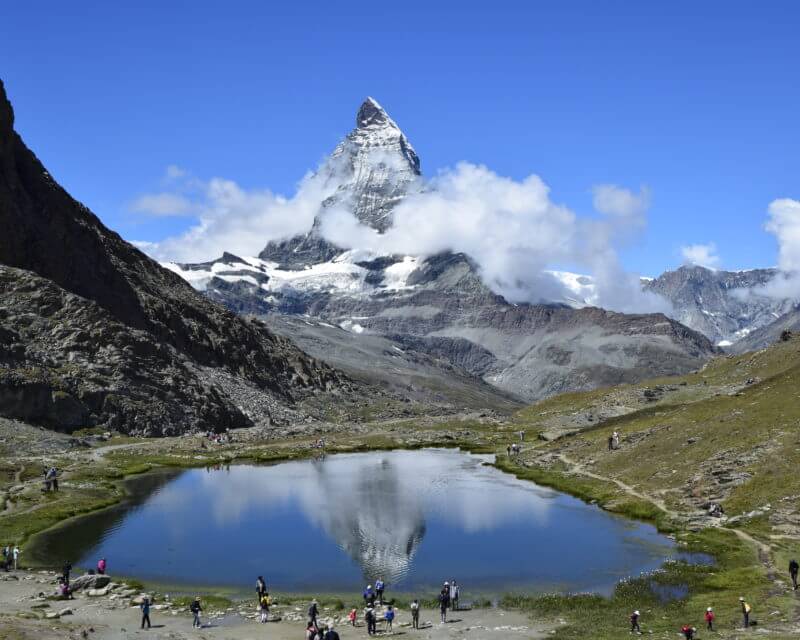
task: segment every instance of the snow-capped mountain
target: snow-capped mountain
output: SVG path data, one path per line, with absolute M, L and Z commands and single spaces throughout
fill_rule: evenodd
M 328 207 L 344 205 L 351 208 L 359 219 L 380 233 L 391 227 L 392 210 L 403 198 L 421 188 L 418 157 L 400 129 L 375 100 L 368 98 L 359 108 L 355 129 L 344 139 L 321 169 L 323 179 L 340 181 L 333 195 L 321 204 L 320 213 L 309 233 L 278 243 L 270 243 L 258 257 L 226 255 L 209 263 L 166 265 L 209 296 L 240 313 L 261 315 L 268 323 L 275 314 L 305 315 L 357 337 L 366 335 L 387 338 L 400 353 L 415 352 L 441 360 L 520 398 L 535 399 L 565 391 L 584 389 L 695 369 L 714 353 L 714 346 L 703 336 L 662 315 L 626 315 L 595 308 L 596 293 L 590 277 L 555 271 L 549 274 L 564 285 L 565 298 L 546 305 L 511 304 L 487 287 L 476 264 L 466 255 L 446 252 L 435 256 L 396 256 L 336 248 L 321 236 L 319 222 Z M 270 323 L 276 332 L 297 330 L 299 323 Z M 359 363 L 367 378 L 375 364 L 366 359 Z
M 714 343 L 724 347 L 730 346 L 754 331 L 770 324 L 793 307 L 793 302 L 759 295 L 758 289 L 774 278 L 779 271 L 775 269 L 757 269 L 742 271 L 724 271 L 693 265 L 666 272 L 657 278 L 646 283 L 645 288 L 661 295 L 673 304 L 675 319 L 709 337 Z
M 364 224 L 382 233 L 392 225 L 392 209 L 408 194 L 420 188 L 420 161 L 409 141 L 397 125 L 373 98 L 368 97 L 361 106 L 356 116 L 356 128 L 339 144 L 321 169 L 326 181 L 336 181 L 338 186 L 334 194 L 322 203 L 323 210 L 338 205 L 345 206 Z M 306 265 L 329 261 L 341 252 L 321 237 L 319 232 L 320 216 L 317 217 L 312 228 L 307 234 L 297 236 L 285 241 L 269 243 L 259 256 L 263 260 L 276 263 L 287 269 L 303 269 Z

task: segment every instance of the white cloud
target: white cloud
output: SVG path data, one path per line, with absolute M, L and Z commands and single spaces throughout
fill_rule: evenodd
M 309 173 L 301 181 L 294 197 L 286 197 L 266 189 L 245 190 L 230 179 L 216 178 L 203 182 L 184 173 L 176 190 L 191 191 L 195 197 L 192 207 L 197 223 L 180 235 L 167 238 L 145 249 L 157 259 L 181 262 L 199 262 L 217 258 L 225 251 L 244 256 L 258 255 L 268 241 L 285 238 L 309 231 L 322 202 L 333 194 L 337 185 L 335 171 Z M 142 197 L 154 199 L 164 194 Z
M 671 311 L 666 299 L 643 291 L 638 275 L 624 271 L 615 250 L 644 227 L 651 194 L 645 186 L 638 193 L 613 185 L 600 185 L 593 188 L 594 202 L 601 218 L 579 217 L 565 205 L 551 201 L 549 186 L 536 174 L 520 180 L 500 176 L 484 166 L 463 162 L 422 185 L 420 191 L 405 198 L 393 211 L 393 226 L 383 235 L 360 223 L 344 204 L 322 210 L 321 203 L 334 193 L 341 181 L 342 172 L 328 162 L 324 169 L 303 178 L 294 197 L 286 198 L 267 190 L 245 190 L 232 181 L 218 178 L 202 183 L 184 172 L 174 185 L 177 194 L 191 193 L 199 222 L 180 236 L 167 239 L 145 249 L 158 259 L 182 262 L 197 262 L 212 259 L 226 251 L 243 256 L 257 255 L 269 241 L 307 232 L 320 212 L 320 232 L 328 240 L 341 247 L 404 255 L 432 255 L 446 250 L 466 253 L 476 262 L 487 285 L 511 302 L 539 302 L 557 300 L 570 295 L 564 285 L 545 270 L 566 265 L 587 271 L 596 278 L 598 305 L 620 311 Z
M 165 171 L 165 179 L 170 180 L 179 180 L 187 176 L 188 176 L 188 172 L 184 169 L 176 165 L 172 164 L 168 165 Z
M 774 200 L 768 207 L 768 220 L 765 226 L 766 230 L 774 235 L 778 243 L 778 267 L 782 271 L 764 286 L 750 292 L 742 292 L 740 296 L 757 295 L 784 300 L 800 300 L 800 201 L 788 198 Z
M 159 217 L 183 216 L 192 214 L 194 209 L 190 200 L 184 196 L 177 194 L 163 192 L 154 194 L 146 194 L 139 197 L 130 204 L 129 209 L 133 212 Z
M 650 205 L 650 190 L 643 186 L 638 194 L 611 184 L 595 185 L 592 190 L 593 196 L 593 205 L 596 210 L 606 215 L 632 219 L 643 222 Z
M 711 268 L 717 268 L 721 260 L 717 253 L 717 246 L 712 242 L 707 244 L 700 244 L 686 245 L 681 247 L 681 253 L 685 264 L 691 264 Z
M 596 206 L 606 217 L 600 221 L 580 218 L 566 206 L 555 203 L 550 199 L 549 188 L 539 176 L 532 175 L 520 181 L 500 176 L 483 166 L 461 163 L 455 169 L 441 173 L 420 193 L 409 196 L 394 209 L 394 225 L 383 235 L 363 225 L 347 211 L 328 212 L 322 217 L 321 232 L 332 243 L 349 248 L 363 248 L 385 253 L 430 255 L 447 250 L 466 253 L 476 261 L 487 284 L 511 302 L 537 302 L 551 300 L 567 294 L 561 285 L 543 270 L 554 265 L 569 264 L 589 269 L 597 279 L 599 304 L 620 310 L 670 311 L 669 304 L 661 297 L 642 292 L 638 275 L 625 273 L 620 265 L 614 246 L 643 225 L 650 194 L 645 187 L 637 194 L 611 184 L 595 188 Z

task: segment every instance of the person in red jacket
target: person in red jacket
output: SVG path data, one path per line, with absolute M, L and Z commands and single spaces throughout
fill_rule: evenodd
M 715 615 L 712 608 L 708 607 L 705 615 L 705 619 L 707 624 L 707 628 L 709 631 L 713 631 L 713 624 L 715 619 Z
M 107 566 L 107 562 L 105 558 L 102 558 L 98 561 L 97 566 L 97 573 L 100 575 L 104 575 L 106 571 Z
M 684 625 L 681 630 L 686 640 L 693 640 L 694 638 L 695 628 L 690 625 Z

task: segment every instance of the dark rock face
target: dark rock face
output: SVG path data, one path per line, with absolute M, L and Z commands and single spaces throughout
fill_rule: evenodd
M 2 274 L 2 396 L 0 412 L 64 429 L 108 422 L 116 414 L 116 427 L 123 431 L 153 433 L 222 428 L 249 421 L 220 390 L 202 381 L 198 371 L 218 372 L 262 391 L 286 405 L 307 394 L 334 388 L 344 380 L 327 366 L 306 356 L 287 340 L 272 333 L 260 323 L 246 321 L 195 292 L 182 278 L 162 267 L 102 225 L 100 220 L 59 186 L 13 129 L 13 112 L 0 83 L 0 264 L 7 265 Z M 97 365 L 85 383 L 78 379 L 80 362 Z M 72 379 L 60 370 L 70 362 L 77 362 Z M 151 407 L 144 406 L 149 394 Z
M 791 332 L 787 335 L 795 334 L 800 332 L 800 305 L 794 305 L 791 309 L 770 323 L 752 332 L 744 338 L 733 345 L 730 350 L 736 353 L 743 353 L 749 351 L 765 348 L 778 341 L 785 339 L 784 332 Z
M 736 272 L 713 270 L 699 266 L 684 266 L 676 270 L 666 272 L 658 278 L 647 283 L 644 287 L 667 298 L 674 306 L 679 321 L 709 337 L 715 343 L 722 341 L 733 343 L 749 333 L 769 324 L 792 307 L 791 302 L 754 295 L 743 297 L 739 294 L 756 289 L 773 279 L 777 273 L 777 269 L 758 269 Z

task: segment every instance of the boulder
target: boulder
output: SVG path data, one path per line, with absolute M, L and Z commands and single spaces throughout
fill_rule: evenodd
M 111 578 L 106 575 L 89 575 L 87 574 L 71 580 L 70 587 L 72 591 L 79 591 L 85 589 L 101 589 L 107 586 L 111 582 Z
M 90 597 L 105 597 L 109 592 L 108 588 L 103 588 L 99 589 L 88 589 L 85 594 Z

